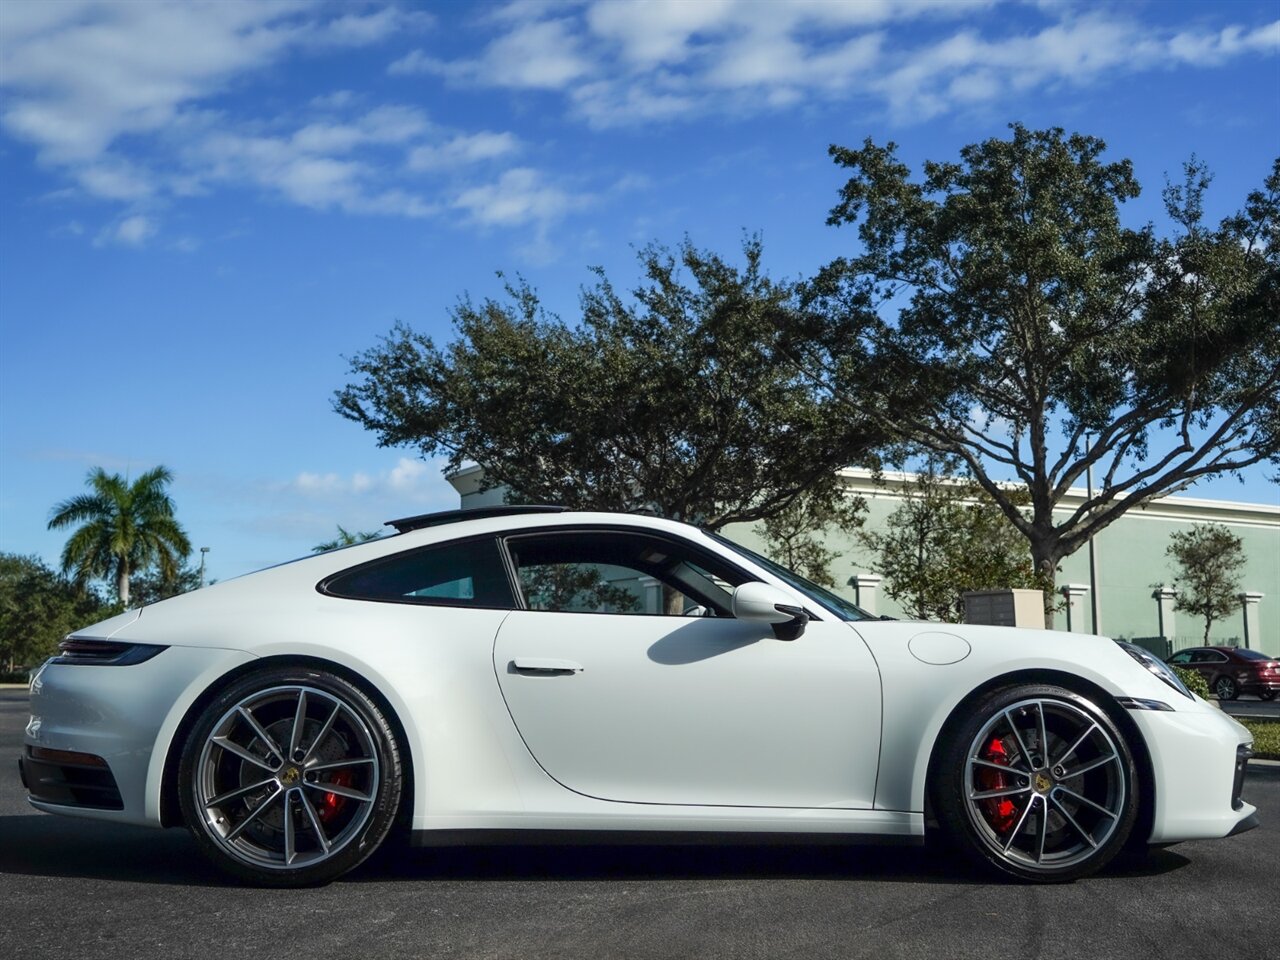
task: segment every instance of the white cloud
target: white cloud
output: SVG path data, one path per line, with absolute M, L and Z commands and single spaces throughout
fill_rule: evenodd
M 1280 19 L 1250 31 L 1237 25 L 1229 26 L 1216 33 L 1180 32 L 1169 41 L 1168 50 L 1174 59 L 1201 66 L 1216 66 L 1235 56 L 1247 53 L 1265 53 L 1280 50 Z
M 123 137 L 161 135 L 198 101 L 223 92 L 241 77 L 259 71 L 297 49 L 371 44 L 388 37 L 410 16 L 392 5 L 369 13 L 351 12 L 326 19 L 325 7 L 314 0 L 279 0 L 270 4 L 246 0 L 187 0 L 183 2 L 37 2 L 33 0 L 6 0 L 0 7 L 0 85 L 7 91 L 0 123 L 12 136 L 33 144 L 41 163 L 66 170 L 88 194 L 112 200 L 134 200 L 159 192 L 164 177 L 117 154 Z
M 399 165 L 388 161 L 382 152 L 390 149 L 401 155 L 434 129 L 425 114 L 416 108 L 386 105 L 337 121 L 329 119 L 308 123 L 290 132 L 248 133 L 218 125 L 208 129 L 197 120 L 183 139 L 181 161 L 197 182 L 253 183 L 290 202 L 316 210 L 340 210 L 348 213 L 424 217 L 436 212 L 440 204 L 387 182 L 389 170 Z
M 422 50 L 416 50 L 391 64 L 388 69 L 391 74 L 435 74 L 456 82 L 487 86 L 560 90 L 582 77 L 592 68 L 592 63 L 579 51 L 580 39 L 574 34 L 575 24 L 567 19 L 535 20 L 517 20 L 509 30 L 490 42 L 481 57 L 446 61 L 426 55 Z
M 296 131 L 291 138 L 295 147 L 309 153 L 347 153 L 362 146 L 403 144 L 414 140 L 431 128 L 425 114 L 416 108 L 404 106 L 388 105 L 373 109 L 353 122 L 344 123 L 324 122 L 311 123 Z
M 94 245 L 99 247 L 111 245 L 133 247 L 143 247 L 158 231 L 158 224 L 152 217 L 134 213 L 102 229 L 94 240 Z
M 360 99 L 359 95 L 352 90 L 342 89 L 327 94 L 314 97 L 309 101 L 310 106 L 317 110 L 326 111 L 342 110 L 355 105 Z
M 282 493 L 293 494 L 315 501 L 386 499 L 392 498 L 401 502 L 412 502 L 438 499 L 441 493 L 443 461 L 427 461 L 401 456 L 394 467 L 380 472 L 358 471 L 348 474 L 333 472 L 301 472 L 286 483 L 277 485 L 275 489 Z
M 464 190 L 454 201 L 452 205 L 467 212 L 473 222 L 487 226 L 516 226 L 533 223 L 544 226 L 562 218 L 565 214 L 590 202 L 589 197 L 572 195 L 546 181 L 542 174 L 531 168 L 514 168 L 503 173 L 496 182 Z
M 1179 31 L 1141 24 L 1126 10 L 1053 3 L 1025 4 L 1001 0 L 900 0 L 756 2 L 752 0 L 653 0 L 644 4 L 595 0 L 580 4 L 510 4 L 484 18 L 484 26 L 498 32 L 477 55 L 447 60 L 421 48 L 390 65 L 391 73 L 434 75 L 460 85 L 558 91 L 564 95 L 571 111 L 594 127 L 790 108 L 817 99 L 843 102 L 860 97 L 882 105 L 897 121 L 910 122 L 1061 84 L 1083 85 L 1104 76 L 1183 65 L 1211 67 L 1240 56 L 1273 53 L 1280 49 L 1280 21 L 1257 27 L 1234 25 L 1215 30 L 1199 26 Z M 948 23 L 962 20 L 961 26 L 946 33 Z
M 418 106 L 370 103 L 353 89 L 336 89 L 267 116 L 248 115 L 245 106 L 213 99 L 298 51 L 329 55 L 335 47 L 366 46 L 430 22 L 430 16 L 392 4 L 343 8 L 318 0 L 203 0 L 112 3 L 95 0 L 55 2 L 0 1 L 0 84 L 5 95 L 0 127 L 35 148 L 38 162 L 64 174 L 81 196 L 128 205 L 127 213 L 98 232 L 94 244 L 143 246 L 159 228 L 155 214 L 180 198 L 207 194 L 221 186 L 254 187 L 283 201 L 319 211 L 421 218 L 452 209 L 470 210 L 475 224 L 546 225 L 578 202 L 568 191 L 526 167 L 492 183 L 492 167 L 520 151 L 520 141 L 508 131 L 440 129 Z M 495 42 L 495 56 L 510 60 L 504 82 L 516 85 L 557 84 L 578 72 L 571 49 L 576 42 L 555 23 L 517 24 Z M 426 195 L 414 173 L 448 170 L 451 178 Z M 171 248 L 190 252 L 197 242 L 188 237 L 170 242 Z M 484 165 L 489 182 L 476 183 L 476 165 Z
M 474 134 L 460 134 L 440 144 L 427 144 L 415 148 L 408 154 L 407 165 L 411 170 L 424 171 L 472 165 L 478 162 L 496 159 L 516 152 L 519 148 L 519 141 L 512 133 L 482 131 Z

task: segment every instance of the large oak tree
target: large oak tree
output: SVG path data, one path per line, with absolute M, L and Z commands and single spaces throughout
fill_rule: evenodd
M 1203 206 L 1209 176 L 1194 160 L 1163 196 L 1174 229 L 1164 235 L 1151 225 L 1126 227 L 1120 206 L 1140 194 L 1130 161 L 1105 159 L 1102 140 L 1056 129 L 1033 131 L 1014 124 L 1011 136 L 965 147 L 957 162 L 926 162 L 918 179 L 897 157 L 895 144 L 830 149 L 836 163 L 851 173 L 828 222 L 855 225 L 861 250 L 824 269 L 811 287 L 810 304 L 822 335 L 790 344 L 798 368 L 812 371 L 854 414 L 929 450 L 958 458 L 1029 544 L 1037 568 L 1050 579 L 1061 561 L 1126 512 L 1205 478 L 1280 459 L 1280 161 L 1238 214 L 1213 225 L 1206 223 Z M 891 390 L 912 384 L 922 403 L 886 411 L 865 402 L 869 383 Z M 1091 468 L 1099 481 L 1093 495 L 1068 510 L 1063 502 Z
M 511 498 L 609 510 L 651 509 L 664 516 L 715 527 L 777 515 L 803 493 L 835 498 L 835 469 L 866 460 L 886 439 L 886 430 L 868 417 L 850 417 L 844 401 L 831 398 L 791 364 L 777 360 L 776 342 L 795 326 L 796 285 L 770 279 L 763 270 L 759 238 L 747 240 L 741 267 L 685 242 L 675 253 L 654 245 L 639 252 L 644 281 L 627 297 L 600 270 L 581 296 L 581 320 L 571 325 L 545 312 L 536 293 L 524 283 L 509 284 L 505 300 L 461 301 L 452 313 L 457 338 L 444 348 L 403 325 L 350 363 L 354 381 L 336 394 L 336 411 L 375 432 L 381 445 L 413 446 L 424 456 L 446 455 L 451 469 L 472 461 L 483 466 L 486 485 L 507 487 Z

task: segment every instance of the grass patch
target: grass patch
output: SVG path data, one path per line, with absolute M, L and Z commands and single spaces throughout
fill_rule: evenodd
M 1254 736 L 1254 757 L 1261 759 L 1280 760 L 1280 720 L 1236 717 L 1235 719 L 1248 729 Z

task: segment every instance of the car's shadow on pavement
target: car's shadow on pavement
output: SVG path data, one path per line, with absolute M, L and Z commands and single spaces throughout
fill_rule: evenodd
M 991 877 L 932 847 L 859 845 L 806 842 L 798 844 L 628 845 L 507 845 L 428 848 L 388 847 L 341 882 L 484 881 L 564 880 L 807 879 L 966 885 L 991 883 Z M 184 829 L 158 830 L 37 815 L 0 817 L 0 872 L 18 875 L 95 879 L 122 882 L 221 887 L 237 885 L 208 863 Z M 1154 876 L 1182 868 L 1191 862 L 1172 850 L 1153 850 L 1143 859 L 1114 861 L 1098 879 Z
M 36 876 L 71 877 L 145 883 L 225 886 L 223 876 L 205 859 L 186 830 L 160 830 L 40 814 L 0 817 L 0 873 Z
M 981 885 L 993 882 L 991 876 L 972 867 L 946 852 L 931 847 L 806 843 L 797 846 L 736 844 L 694 845 L 556 846 L 498 846 L 387 851 L 350 879 L 358 883 L 392 878 L 450 880 L 590 880 L 771 879 L 842 880 L 916 884 Z M 1179 869 L 1191 861 L 1169 850 L 1152 850 L 1145 857 L 1116 859 L 1101 877 L 1151 877 Z

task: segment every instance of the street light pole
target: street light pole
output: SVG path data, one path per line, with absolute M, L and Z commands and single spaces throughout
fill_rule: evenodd
M 206 556 L 210 548 L 206 546 L 200 548 L 201 558 L 199 576 L 199 584 L 200 588 L 206 587 Z

